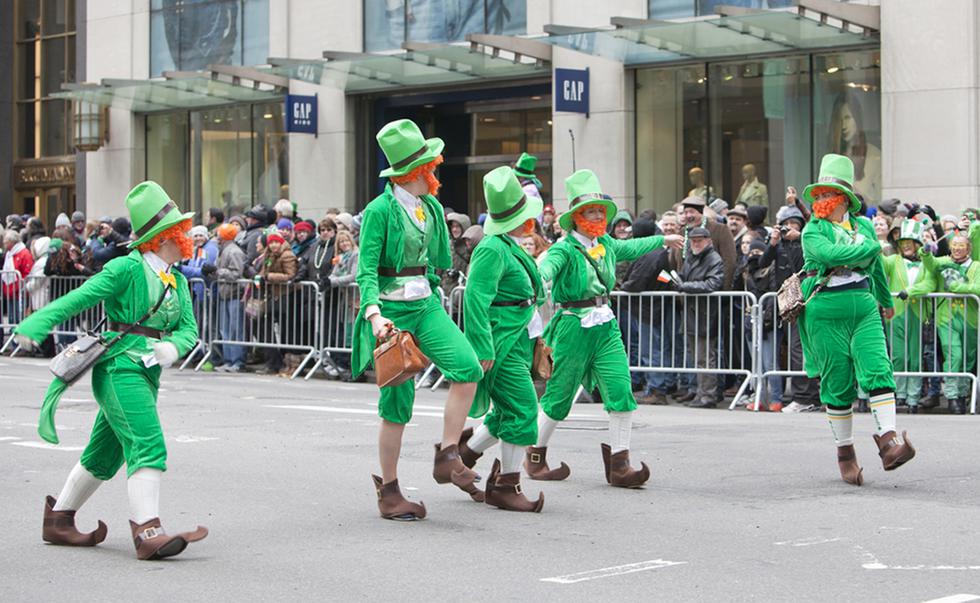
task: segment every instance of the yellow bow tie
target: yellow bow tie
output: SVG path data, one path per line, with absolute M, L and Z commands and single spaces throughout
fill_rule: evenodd
M 419 222 L 426 222 L 426 215 L 421 205 L 415 208 L 415 215 Z
M 176 289 L 176 280 L 173 274 L 168 272 L 166 272 L 162 271 L 158 271 L 158 275 L 163 284 L 172 288 Z
M 605 251 L 603 244 L 598 244 L 587 251 L 592 259 L 597 260 L 604 257 Z

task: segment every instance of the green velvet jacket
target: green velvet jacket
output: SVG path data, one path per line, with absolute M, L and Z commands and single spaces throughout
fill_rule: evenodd
M 830 221 L 814 217 L 805 226 L 801 237 L 804 255 L 804 271 L 818 271 L 819 275 L 803 279 L 802 290 L 805 298 L 809 298 L 812 291 L 827 272 L 834 268 L 845 267 L 864 274 L 868 277 L 871 293 L 880 306 L 887 308 L 893 307 L 893 302 L 883 268 L 881 257 L 881 250 L 871 221 L 866 218 L 851 215 L 850 219 L 856 226 L 855 232 L 864 235 L 863 243 L 852 245 L 842 245 L 837 242 L 836 228 Z
M 947 270 L 954 270 L 962 274 L 963 270 L 949 256 L 936 257 L 928 253 L 923 253 L 923 269 L 931 274 L 935 292 L 946 292 L 958 294 L 971 294 L 980 296 L 980 261 L 974 260 L 966 270 L 963 281 L 952 281 L 948 288 L 943 272 Z M 948 325 L 954 316 L 963 317 L 965 308 L 965 315 L 969 324 L 974 327 L 978 325 L 978 310 L 976 300 L 945 299 L 937 301 L 936 310 L 936 322 L 940 325 Z
M 909 276 L 904 258 L 899 253 L 882 258 L 883 267 L 889 286 L 889 290 L 893 293 L 898 293 L 904 290 L 908 293 L 909 297 L 906 301 L 893 297 L 895 313 L 893 320 L 902 316 L 907 308 L 916 316 L 924 320 L 930 320 L 932 312 L 932 305 L 931 300 L 924 300 L 929 303 L 925 303 L 916 297 L 930 293 L 935 290 L 935 282 L 931 271 L 927 269 L 924 263 L 920 266 L 915 283 L 909 283 Z

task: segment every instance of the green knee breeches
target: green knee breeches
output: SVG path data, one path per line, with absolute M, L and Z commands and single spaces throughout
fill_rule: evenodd
M 541 401 L 542 410 L 551 418 L 557 421 L 564 420 L 570 410 L 579 386 L 596 384 L 603 398 L 605 410 L 611 412 L 624 412 L 636 410 L 636 403 L 632 393 L 628 360 L 617 322 L 612 320 L 604 324 L 586 329 L 581 327 L 579 319 L 573 316 L 556 316 L 553 320 L 561 321 L 555 327 L 553 340 L 554 370 Z
M 972 372 L 975 366 L 977 349 L 977 327 L 971 327 L 964 319 L 962 312 L 953 314 L 947 322 L 936 325 L 944 358 L 943 371 L 948 373 L 965 372 Z M 947 399 L 971 396 L 970 388 L 971 380 L 963 377 L 946 377 L 944 381 L 943 390 Z
M 486 390 L 492 403 L 491 409 L 484 419 L 484 423 L 493 436 L 505 442 L 521 446 L 535 445 L 537 437 L 537 395 L 531 377 L 531 363 L 534 341 L 523 335 L 503 358 L 497 358 L 493 366 L 478 387 Z
M 921 336 L 923 324 L 920 318 L 914 313 L 907 311 L 887 323 L 893 370 L 897 372 L 921 372 L 921 361 L 922 353 Z M 916 405 L 920 397 L 922 378 L 918 377 L 895 377 L 896 385 L 896 396 L 907 400 L 910 405 Z
M 437 294 L 424 299 L 404 302 L 394 301 L 380 301 L 380 308 L 384 317 L 392 321 L 398 329 L 412 333 L 418 341 L 420 349 L 439 369 L 448 381 L 460 383 L 476 383 L 484 376 L 476 355 L 469 343 L 441 306 Z M 384 419 L 394 423 L 405 424 L 411 419 L 415 395 L 414 381 L 410 380 L 400 385 L 380 388 L 379 415 Z
M 110 480 L 125 461 L 128 476 L 140 468 L 166 469 L 167 451 L 157 411 L 157 399 L 161 369 L 158 365 L 148 368 L 124 355 L 120 355 L 96 365 L 92 373 L 93 392 L 99 406 L 99 411 L 87 446 L 81 457 L 81 464 L 96 477 L 103 480 Z

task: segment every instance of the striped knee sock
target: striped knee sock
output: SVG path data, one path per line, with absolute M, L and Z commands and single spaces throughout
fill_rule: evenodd
M 894 391 L 888 391 L 883 393 L 873 394 L 869 400 L 869 408 L 876 425 L 876 434 L 880 436 L 887 432 L 896 430 L 896 401 Z
M 845 407 L 839 407 L 827 406 L 826 412 L 837 446 L 853 445 L 853 412 L 851 406 Z

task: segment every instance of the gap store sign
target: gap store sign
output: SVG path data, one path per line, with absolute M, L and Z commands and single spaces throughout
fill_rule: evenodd
M 561 112 L 584 113 L 588 118 L 589 114 L 589 69 L 583 70 L 556 68 L 554 72 L 554 86 L 555 112 Z

